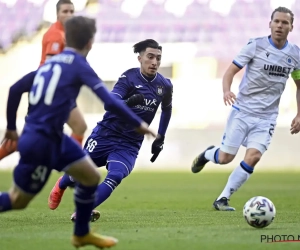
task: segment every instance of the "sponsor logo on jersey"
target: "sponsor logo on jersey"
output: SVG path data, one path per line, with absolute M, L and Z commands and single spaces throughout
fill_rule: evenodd
M 144 105 L 136 105 L 135 108 L 141 109 L 145 111 L 155 112 L 155 111 L 157 107 L 158 106 L 157 101 L 156 99 L 146 99 L 145 97 L 144 101 Z
M 292 69 L 292 67 L 284 67 L 276 65 L 264 64 L 264 70 L 268 71 L 270 73 L 267 73 L 271 76 L 288 77 L 288 76 Z

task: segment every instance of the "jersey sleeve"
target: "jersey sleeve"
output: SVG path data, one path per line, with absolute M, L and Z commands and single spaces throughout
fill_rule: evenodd
M 161 107 L 164 112 L 164 110 L 168 110 L 172 109 L 173 90 L 173 86 L 170 80 L 168 78 L 167 80 L 169 83 L 169 85 L 164 96 L 163 97 Z
M 164 136 L 165 136 L 169 123 L 171 118 L 172 112 L 172 102 L 173 90 L 173 86 L 170 80 L 169 79 L 165 79 L 167 80 L 169 84 L 167 85 L 166 92 L 163 97 L 161 105 L 162 112 L 161 114 L 158 132 L 159 135 Z
M 128 78 L 125 74 L 122 74 L 119 78 L 117 82 L 114 86 L 112 91 L 110 92 L 113 94 L 114 94 L 124 100 L 129 93 L 130 93 L 131 89 L 131 87 Z
M 45 45 L 45 56 L 50 55 L 55 55 L 61 53 L 64 48 L 64 40 L 60 33 L 52 33 L 50 34 L 48 34 L 46 38 L 45 36 L 45 41 L 43 45 L 44 47 Z
M 6 113 L 7 119 L 7 129 L 12 130 L 16 130 L 16 118 L 17 112 L 21 98 L 23 93 L 28 92 L 30 91 L 36 74 L 36 71 L 34 71 L 29 73 L 23 77 L 13 85 L 10 87 L 8 99 L 7 104 L 7 109 Z
M 142 123 L 142 119 L 140 118 L 132 111 L 121 101 L 116 98 L 115 95 L 110 92 L 109 91 L 93 69 L 87 63 L 79 67 L 79 73 L 78 71 L 79 76 L 78 76 L 82 83 L 82 84 L 86 85 L 103 101 L 105 109 L 119 115 L 135 127 L 139 127 Z
M 239 68 L 241 69 L 250 62 L 253 58 L 255 54 L 256 48 L 256 41 L 254 40 L 250 40 L 247 45 L 243 47 L 239 54 L 237 55 L 233 61 L 233 65 L 234 64 Z
M 298 47 L 298 54 L 299 52 L 297 64 L 291 74 L 291 76 L 293 79 L 294 80 L 300 80 L 300 50 Z

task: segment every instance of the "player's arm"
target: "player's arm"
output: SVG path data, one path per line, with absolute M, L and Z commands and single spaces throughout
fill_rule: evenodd
M 236 98 L 233 92 L 231 92 L 231 87 L 233 80 L 234 76 L 246 65 L 253 59 L 255 53 L 256 47 L 256 42 L 250 40 L 248 44 L 242 48 L 240 52 L 233 61 L 232 63 L 226 71 L 224 75 L 222 80 L 223 90 L 223 97 L 225 105 L 232 105 L 234 102 Z
M 170 121 L 172 113 L 172 108 L 173 90 L 173 86 L 170 81 L 170 85 L 171 84 L 163 98 L 161 105 L 161 109 L 162 109 L 159 126 L 157 138 L 155 140 L 152 145 L 151 152 L 153 155 L 150 161 L 153 162 L 155 161 L 161 151 L 162 151 L 165 138 L 165 135 Z
M 8 99 L 7 104 L 7 109 L 6 113 L 7 119 L 7 130 L 16 130 L 16 120 L 17 112 L 21 98 L 23 93 L 28 92 L 29 92 L 33 83 L 36 73 L 36 71 L 33 71 L 24 76 L 13 85 L 10 87 Z
M 292 77 L 296 85 L 296 96 L 297 108 L 297 112 L 296 116 L 293 120 L 291 126 L 291 133 L 293 134 L 297 134 L 300 130 L 300 69 L 295 69 L 291 74 Z
M 165 137 L 166 132 L 171 118 L 172 110 L 173 89 L 173 86 L 171 85 L 164 96 L 161 105 L 161 111 L 162 109 L 159 126 L 158 133 L 160 137 Z
M 299 116 L 300 118 L 300 79 L 296 80 L 294 80 L 294 81 L 296 85 L 296 93 L 297 109 L 297 116 Z M 299 76 L 300 74 L 300 69 L 299 71 Z
M 86 65 L 85 67 L 81 67 L 81 72 L 80 70 L 79 76 L 82 82 L 89 87 L 90 87 L 93 92 L 103 101 L 105 109 L 119 115 L 130 124 L 137 128 L 137 132 L 144 134 L 149 134 L 155 137 L 157 135 L 148 129 L 148 124 L 146 123 L 124 104 L 124 102 L 117 99 L 114 94 L 108 91 L 104 84 L 94 71 L 90 67 Z
M 124 100 L 124 101 L 127 106 L 132 107 L 144 103 L 144 98 L 143 94 L 138 94 L 130 95 L 130 92 L 132 92 L 132 88 L 128 81 L 128 80 L 125 74 L 123 74 L 118 80 L 113 89 L 111 92 L 113 94 L 119 99 Z
M 229 94 L 228 97 L 232 97 L 234 100 L 235 98 L 235 97 L 233 93 L 231 91 L 231 87 L 233 80 L 234 76 L 242 69 L 235 64 L 233 62 L 228 68 L 225 73 L 222 80 L 223 90 L 224 96 L 225 98 L 225 93 L 227 93 Z M 229 102 L 231 102 L 231 98 L 228 98 L 229 99 L 224 99 L 225 104 L 227 104 L 227 100 L 229 103 L 228 103 L 229 105 L 234 104 Z

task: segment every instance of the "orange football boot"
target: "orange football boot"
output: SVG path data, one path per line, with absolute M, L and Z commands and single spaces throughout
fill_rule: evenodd
M 60 189 L 59 186 L 60 180 L 61 182 L 62 177 L 60 177 L 57 181 L 55 185 L 51 191 L 49 196 L 48 199 L 48 205 L 51 210 L 55 210 L 59 205 L 61 201 L 63 195 L 65 191 L 64 189 Z

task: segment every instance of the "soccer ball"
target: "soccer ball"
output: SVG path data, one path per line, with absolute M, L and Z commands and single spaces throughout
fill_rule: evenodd
M 248 224 L 253 227 L 258 228 L 262 228 L 266 227 L 271 224 L 274 219 L 276 214 L 276 210 L 274 205 L 271 200 L 265 197 L 260 196 L 256 196 L 247 201 L 243 209 L 243 215 Z

